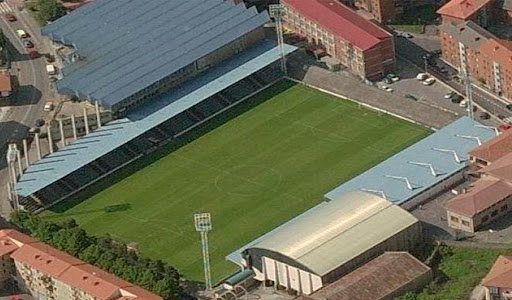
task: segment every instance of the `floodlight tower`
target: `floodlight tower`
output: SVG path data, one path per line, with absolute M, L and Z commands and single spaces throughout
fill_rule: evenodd
M 194 214 L 194 218 L 195 228 L 197 232 L 200 232 L 201 238 L 202 249 L 204 270 L 205 275 L 205 279 L 206 291 L 211 290 L 212 286 L 210 268 L 209 257 L 208 242 L 207 233 L 212 230 L 211 218 L 210 213 L 197 213 L 199 214 Z
M 283 6 L 279 4 L 271 4 L 273 5 L 269 5 L 269 13 L 272 18 L 274 18 L 276 25 L 276 32 L 278 40 L 278 46 L 280 51 L 281 57 L 281 68 L 284 74 L 287 75 L 286 56 L 284 45 L 283 30 L 282 23 L 281 19 L 284 12 Z

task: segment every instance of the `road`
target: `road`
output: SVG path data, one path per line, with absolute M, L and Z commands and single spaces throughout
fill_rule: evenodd
M 49 117 L 43 110 L 44 102 L 52 93 L 49 80 L 46 74 L 44 58 L 30 59 L 27 51 L 16 34 L 16 29 L 22 29 L 28 33 L 37 50 L 41 53 L 47 53 L 49 49 L 40 34 L 39 27 L 26 11 L 16 9 L 23 3 L 16 0 L 7 0 L 0 3 L 0 27 L 9 41 L 7 46 L 11 61 L 11 73 L 15 82 L 19 85 L 9 106 L 0 107 L 0 214 L 6 216 L 9 206 L 6 200 L 7 170 L 5 166 L 5 151 L 7 143 L 15 142 L 21 145 L 21 140 L 26 137 L 29 128 L 34 126 L 36 120 Z M 4 17 L 7 12 L 17 17 L 17 21 L 9 22 Z
M 473 101 L 494 116 L 507 117 L 512 117 L 512 112 L 505 108 L 506 102 L 473 86 L 472 91 Z M 425 64 L 423 58 L 427 51 L 412 40 L 401 38 L 396 38 L 396 48 L 397 54 L 418 66 L 418 67 L 425 70 Z M 463 95 L 466 95 L 465 87 L 460 83 L 454 80 L 450 74 L 458 74 L 458 71 L 440 59 L 436 58 L 436 63 L 438 66 L 442 66 L 449 71 L 446 73 L 441 73 L 438 69 L 431 66 L 427 66 L 427 71 L 444 82 L 455 90 Z

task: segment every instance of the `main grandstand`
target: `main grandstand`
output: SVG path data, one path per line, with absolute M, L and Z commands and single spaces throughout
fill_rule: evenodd
M 66 198 L 150 151 L 244 100 L 249 96 L 270 85 L 282 76 L 278 61 L 282 55 L 292 53 L 297 48 L 285 44 L 281 48 L 265 38 L 263 25 L 270 20 L 266 12 L 259 13 L 253 8 L 246 9 L 243 4 L 235 5 L 230 1 L 218 0 L 201 0 L 179 1 L 155 0 L 140 6 L 138 1 L 132 0 L 117 1 L 97 0 L 43 28 L 42 32 L 68 52 L 63 58 L 67 63 L 55 85 L 60 93 L 99 103 L 116 114 L 118 118 L 29 166 L 21 176 L 15 189 L 20 205 L 25 209 L 36 212 Z

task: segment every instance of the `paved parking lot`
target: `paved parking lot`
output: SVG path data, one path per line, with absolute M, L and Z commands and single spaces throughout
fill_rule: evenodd
M 398 60 L 397 65 L 397 70 L 396 75 L 402 78 L 398 81 L 391 84 L 377 83 L 381 85 L 383 84 L 392 88 L 395 91 L 392 93 L 404 94 L 402 95 L 408 94 L 412 95 L 419 99 L 419 102 L 450 112 L 456 115 L 467 115 L 467 108 L 461 107 L 457 104 L 453 103 L 448 99 L 444 98 L 445 94 L 454 90 L 449 87 L 438 80 L 433 84 L 429 86 L 425 86 L 422 82 L 416 79 L 417 74 L 424 71 L 415 66 L 410 64 L 403 60 Z M 492 126 L 499 126 L 499 122 L 496 120 L 483 120 L 479 118 L 483 111 L 477 107 L 473 117 L 485 125 Z

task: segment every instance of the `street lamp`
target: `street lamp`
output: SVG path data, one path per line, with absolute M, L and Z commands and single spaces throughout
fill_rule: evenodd
M 422 57 L 424 61 L 424 65 L 425 73 L 428 73 L 428 69 L 427 71 L 428 65 L 428 57 L 427 55 L 423 55 L 423 57 Z

